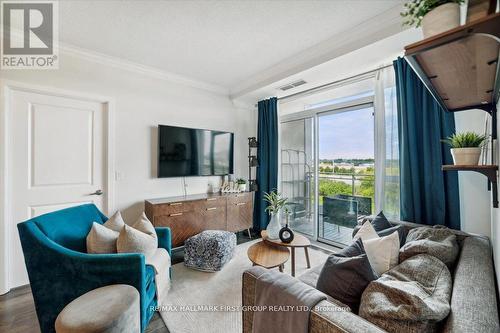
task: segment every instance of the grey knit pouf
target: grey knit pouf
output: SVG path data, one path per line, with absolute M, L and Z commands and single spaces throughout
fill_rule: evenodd
M 134 287 L 122 284 L 111 285 L 95 289 L 77 298 L 68 304 L 61 312 L 58 316 L 55 323 L 55 328 L 57 333 L 99 333 L 103 332 L 110 333 L 137 333 L 141 331 L 140 322 L 140 298 L 139 293 Z
M 216 230 L 207 230 L 191 237 L 185 241 L 184 254 L 184 263 L 187 267 L 203 271 L 212 272 L 221 270 L 224 265 L 231 260 L 236 244 L 236 235 L 231 232 Z

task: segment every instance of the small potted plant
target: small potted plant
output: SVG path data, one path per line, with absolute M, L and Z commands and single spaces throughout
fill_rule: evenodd
M 238 187 L 239 191 L 244 192 L 248 189 L 247 188 L 246 181 L 244 179 L 240 178 L 239 177 L 236 181 L 236 182 L 238 185 Z
M 278 239 L 281 228 L 281 225 L 279 219 L 279 214 L 281 209 L 285 206 L 287 202 L 287 198 L 282 198 L 280 193 L 275 192 L 277 191 L 273 191 L 269 193 L 264 193 L 264 199 L 268 204 L 265 210 L 272 217 L 266 229 L 267 233 L 267 237 L 270 239 Z
M 451 152 L 455 165 L 478 165 L 481 152 L 481 149 L 485 143 L 487 138 L 485 135 L 478 134 L 474 132 L 465 132 L 461 133 L 455 133 L 442 141 L 449 144 L 451 148 Z
M 404 4 L 404 11 L 400 14 L 404 18 L 403 25 L 413 26 L 418 27 L 422 26 L 423 34 L 425 38 L 435 35 L 454 28 L 460 25 L 460 5 L 466 0 L 411 0 Z

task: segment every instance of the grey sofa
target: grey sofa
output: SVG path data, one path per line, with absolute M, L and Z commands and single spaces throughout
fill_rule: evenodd
M 451 301 L 451 311 L 440 327 L 440 332 L 461 332 L 465 333 L 482 332 L 500 332 L 497 303 L 497 293 L 492 256 L 492 250 L 490 242 L 486 237 L 455 231 L 460 247 L 460 253 L 452 273 L 453 277 L 453 287 Z M 358 332 L 385 332 L 384 330 L 353 313 L 340 310 L 341 304 L 334 299 L 328 299 L 319 303 L 318 307 L 331 310 L 329 311 L 312 310 L 309 321 L 309 333 Z M 256 277 L 247 271 L 243 273 L 242 300 L 244 306 L 254 306 Z M 305 287 L 315 285 L 322 267 L 318 266 L 297 278 L 303 282 Z M 253 311 L 244 311 L 243 316 L 243 333 L 252 333 Z M 408 230 L 423 225 L 399 221 L 390 221 L 395 224 L 402 224 Z M 332 310 L 337 306 L 339 307 L 339 311 Z

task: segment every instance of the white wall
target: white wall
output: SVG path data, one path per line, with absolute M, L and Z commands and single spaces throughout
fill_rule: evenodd
M 114 142 L 115 152 L 114 164 L 122 179 L 115 182 L 115 209 L 121 210 L 126 221 L 134 220 L 143 210 L 144 199 L 183 195 L 182 178 L 169 178 L 159 179 L 155 177 L 156 162 L 157 128 L 158 124 L 162 124 L 211 129 L 235 132 L 235 176 L 247 177 L 247 137 L 256 135 L 256 111 L 236 107 L 228 96 L 173 82 L 106 64 L 84 59 L 77 55 L 60 53 L 60 69 L 40 71 L 30 70 L 0 70 L 0 79 L 45 87 L 50 87 L 84 94 L 104 96 L 112 98 L 115 104 L 115 138 Z M 220 177 L 191 177 L 186 179 L 188 194 L 207 192 L 209 182 L 216 184 L 220 182 Z M 0 253 L 5 250 L 2 240 L 3 235 L 0 239 Z M 20 221 L 0 221 L 11 225 Z M 11 287 L 16 285 L 16 281 L 11 281 Z
M 247 178 L 247 137 L 256 135 L 256 115 L 254 111 L 235 107 L 228 97 L 181 84 L 155 78 L 146 75 L 91 61 L 85 60 L 80 57 L 62 53 L 60 60 L 60 69 L 43 71 L 21 70 L 8 70 L 0 71 L 0 78 L 31 84 L 58 88 L 81 93 L 94 94 L 111 97 L 115 102 L 115 167 L 122 179 L 116 182 L 115 191 L 115 208 L 124 211 L 124 218 L 133 218 L 142 211 L 144 199 L 167 196 L 183 195 L 182 178 L 159 179 L 154 176 L 156 165 L 156 128 L 158 124 L 163 124 L 231 131 L 235 133 L 235 175 Z M 206 193 L 208 181 L 218 183 L 219 177 L 191 177 L 186 179 L 188 193 Z
M 487 179 L 484 175 L 474 172 L 458 172 L 460 197 L 460 208 L 461 226 L 463 231 L 480 234 L 491 237 L 491 202 L 490 193 L 487 189 Z M 486 112 L 479 110 L 470 110 L 455 113 L 456 132 L 471 131 L 478 133 L 484 133 Z

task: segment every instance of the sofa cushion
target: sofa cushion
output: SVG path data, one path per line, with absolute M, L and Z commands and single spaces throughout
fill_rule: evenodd
M 316 287 L 319 290 L 350 307 L 353 312 L 357 312 L 361 296 L 364 290 L 369 283 L 378 277 L 372 268 L 366 254 L 362 254 L 352 257 L 339 257 L 332 253 L 327 259 L 319 275 Z
M 365 253 L 361 239 L 357 239 L 347 246 L 338 252 L 335 253 L 336 256 L 341 257 L 348 257 L 357 256 Z M 324 264 L 320 264 L 308 270 L 300 276 L 298 278 L 303 282 L 313 287 L 317 287 L 316 286 L 319 276 Z
M 392 226 L 383 213 L 383 211 L 380 212 L 380 213 L 375 216 L 375 217 L 371 222 L 372 225 L 377 232 L 381 231 L 385 229 L 391 228 Z
M 373 227 L 370 222 L 366 221 L 359 229 L 355 235 L 354 234 L 353 239 L 357 239 L 360 238 L 364 241 L 368 240 L 369 239 L 378 238 L 378 235 Z
M 450 269 L 454 264 L 459 252 L 459 246 L 455 234 L 450 229 L 439 226 L 435 227 L 421 227 L 410 230 L 407 237 L 407 243 L 400 249 L 399 258 L 401 262 L 415 255 L 425 253 L 433 256 L 437 258 L 447 265 Z
M 374 239 L 369 239 L 363 242 L 363 246 L 372 267 L 375 272 L 379 275 L 383 274 L 390 269 L 398 264 L 399 244 L 399 238 L 397 233 L 393 233 L 389 235 L 382 237 L 378 237 Z
M 120 232 L 123 228 L 125 225 L 125 223 L 123 219 L 120 211 L 116 211 L 103 225 L 109 229 L 114 230 L 112 231 Z
M 378 280 L 372 281 L 365 290 L 362 296 L 359 315 L 389 332 L 405 333 L 424 332 L 436 332 L 439 322 L 446 318 L 450 311 L 450 300 L 452 288 L 452 279 L 449 271 L 445 264 L 435 257 L 425 254 L 419 254 L 408 259 L 381 276 Z
M 94 222 L 92 227 L 86 239 L 87 253 L 97 254 L 116 253 L 117 251 L 116 243 L 119 235 L 119 232 L 110 229 L 103 225 Z
M 155 229 L 152 224 L 143 213 L 135 223 L 131 226 L 125 225 L 121 231 L 117 240 L 117 253 L 141 253 L 147 256 L 152 256 L 158 247 L 158 240 Z
M 343 257 L 350 257 L 357 256 L 363 254 L 365 254 L 365 252 L 362 240 L 359 238 L 352 242 L 347 246 L 335 254 L 336 256 Z
M 387 236 L 394 232 L 398 232 L 400 242 L 400 246 L 404 245 L 406 241 L 406 234 L 407 232 L 404 226 L 400 224 L 393 224 L 389 222 L 385 216 L 382 211 L 371 221 L 371 223 L 374 229 L 379 237 Z M 353 238 L 355 238 L 361 226 L 356 226 L 353 230 Z

